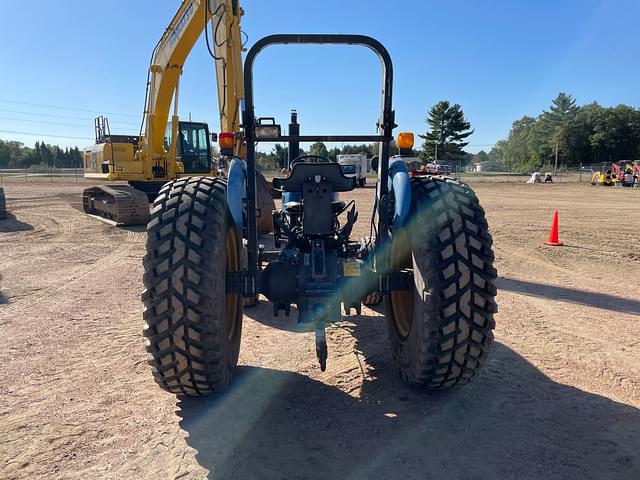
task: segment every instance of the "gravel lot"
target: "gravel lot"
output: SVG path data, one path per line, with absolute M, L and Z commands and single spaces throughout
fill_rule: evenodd
M 486 211 L 495 241 L 499 284 L 496 342 L 484 369 L 471 385 L 443 394 L 426 394 L 404 386 L 392 368 L 384 318 L 378 312 L 364 308 L 362 317 L 348 317 L 328 330 L 329 362 L 324 374 L 317 367 L 312 333 L 298 330 L 294 319 L 273 318 L 269 304 L 246 310 L 239 372 L 229 392 L 210 399 L 181 401 L 157 388 L 147 367 L 142 337 L 142 258 L 145 247 L 144 228 L 116 228 L 83 215 L 79 199 L 84 182 L 42 181 L 3 183 L 12 217 L 0 223 L 0 407 L 0 478 L 183 478 L 258 479 L 401 478 L 640 479 L 640 208 L 640 191 L 572 183 L 549 185 L 478 183 L 475 188 Z M 359 233 L 367 234 L 374 189 L 368 187 L 352 193 L 360 208 Z M 555 208 L 560 211 L 560 235 L 566 246 L 557 248 L 543 246 Z

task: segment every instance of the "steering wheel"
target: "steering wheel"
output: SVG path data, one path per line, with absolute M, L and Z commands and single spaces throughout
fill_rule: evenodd
M 302 155 L 297 157 L 291 162 L 290 166 L 291 170 L 296 164 L 301 163 L 333 163 L 331 160 L 325 157 L 317 155 Z

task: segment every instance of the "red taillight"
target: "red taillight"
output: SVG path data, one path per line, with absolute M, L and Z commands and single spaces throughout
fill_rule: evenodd
M 226 150 L 233 149 L 234 145 L 234 134 L 230 132 L 221 132 L 218 137 L 218 140 L 221 151 Z

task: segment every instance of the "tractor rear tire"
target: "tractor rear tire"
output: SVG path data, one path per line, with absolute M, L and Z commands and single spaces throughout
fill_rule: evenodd
M 144 259 L 144 290 L 143 294 L 146 346 L 155 381 L 164 389 L 175 394 L 197 396 L 223 390 L 229 384 L 238 361 L 242 326 L 242 297 L 238 294 L 226 294 L 226 273 L 240 271 L 240 240 L 227 206 L 225 181 L 217 178 L 182 178 L 167 184 L 162 188 L 154 202 L 148 228 L 147 253 Z
M 394 235 L 391 250 L 391 260 L 393 268 L 413 268 L 414 291 L 394 291 L 385 297 L 385 308 L 394 362 L 406 383 L 428 389 L 441 390 L 468 382 L 475 374 L 485 358 L 493 339 L 496 286 L 496 271 L 493 266 L 492 240 L 483 210 L 472 190 L 464 184 L 449 178 L 425 176 L 411 179 L 412 205 L 406 226 Z

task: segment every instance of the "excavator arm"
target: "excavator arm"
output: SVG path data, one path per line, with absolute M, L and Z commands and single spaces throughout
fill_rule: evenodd
M 154 49 L 150 66 L 145 109 L 144 132 L 141 152 L 144 158 L 146 169 L 150 170 L 155 162 L 169 158 L 168 175 L 175 178 L 175 164 L 178 117 L 179 83 L 185 61 L 199 37 L 207 28 L 211 28 L 211 36 L 206 31 L 208 48 L 215 60 L 221 131 L 225 132 L 238 133 L 240 129 L 239 122 L 239 105 L 244 95 L 242 79 L 242 46 L 240 24 L 240 19 L 243 13 L 238 0 L 184 0 L 177 12 Z M 164 140 L 173 102 L 172 125 L 174 130 L 169 153 L 165 149 Z M 234 150 L 239 151 L 240 146 L 239 142 Z M 213 41 L 212 49 L 209 41 Z
M 178 112 L 180 79 L 185 61 L 201 34 L 206 32 L 207 44 L 215 63 L 221 130 L 235 140 L 233 152 L 237 157 L 242 148 L 239 120 L 239 105 L 244 96 L 242 68 L 242 46 L 240 20 L 243 13 L 238 0 L 183 0 L 177 12 L 154 48 L 148 74 L 144 118 L 139 137 L 111 135 L 107 120 L 102 117 L 96 120 L 96 144 L 84 150 L 85 177 L 128 182 L 129 186 L 98 186 L 85 189 L 83 193 L 84 212 L 125 224 L 144 224 L 149 220 L 148 198 L 152 200 L 162 184 L 185 173 L 207 174 L 197 162 L 198 152 L 188 154 L 197 158 L 191 162 L 188 171 L 184 164 L 186 153 L 177 149 L 180 138 Z M 182 122 L 183 126 L 203 136 L 209 129 L 203 124 Z M 210 139 L 198 137 L 198 144 L 205 142 L 208 151 Z M 172 131 L 166 136 L 170 117 Z M 170 145 L 165 145 L 165 136 L 171 139 Z

